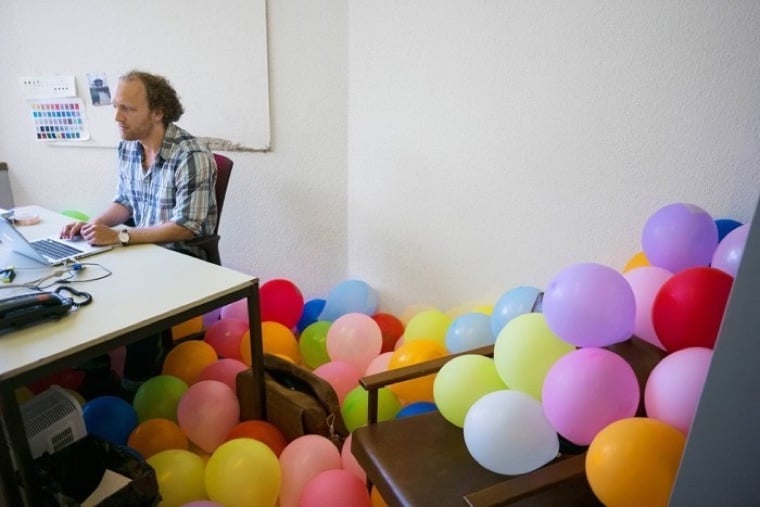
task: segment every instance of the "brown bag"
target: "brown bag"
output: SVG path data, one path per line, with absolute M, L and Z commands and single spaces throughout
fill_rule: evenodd
M 303 367 L 271 354 L 264 354 L 263 361 L 265 372 L 265 388 L 267 420 L 281 430 L 288 441 L 306 434 L 317 434 L 329 438 L 340 448 L 348 433 L 341 415 L 339 400 L 332 386 L 325 380 Z M 241 420 L 251 419 L 253 415 L 253 407 L 257 406 L 257 393 L 254 389 L 252 372 L 250 368 L 239 373 L 236 379 L 237 391 L 241 412 Z

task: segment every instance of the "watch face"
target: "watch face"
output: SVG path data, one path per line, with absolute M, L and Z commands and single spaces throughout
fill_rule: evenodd
M 120 242 L 124 244 L 128 243 L 130 238 L 128 232 L 124 231 L 120 231 L 118 237 Z

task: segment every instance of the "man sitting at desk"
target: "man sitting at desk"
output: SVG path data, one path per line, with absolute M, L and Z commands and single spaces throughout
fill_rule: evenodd
M 216 166 L 213 154 L 190 134 L 175 124 L 184 112 L 176 92 L 166 78 L 140 71 L 132 71 L 120 77 L 112 102 L 122 141 L 118 145 L 118 185 L 113 202 L 98 216 L 86 222 L 70 222 L 61 231 L 61 238 L 72 238 L 79 235 L 90 244 L 101 245 L 155 243 L 204 259 L 203 250 L 184 243 L 193 238 L 213 233 L 217 220 L 217 206 L 215 196 Z M 134 392 L 144 380 L 160 372 L 166 348 L 159 337 L 151 337 L 128 346 L 122 385 L 126 390 Z

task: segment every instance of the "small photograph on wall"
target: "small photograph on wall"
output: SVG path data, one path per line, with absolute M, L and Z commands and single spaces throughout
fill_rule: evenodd
M 111 93 L 105 73 L 88 73 L 87 78 L 89 85 L 91 99 L 93 106 L 102 106 L 111 104 Z

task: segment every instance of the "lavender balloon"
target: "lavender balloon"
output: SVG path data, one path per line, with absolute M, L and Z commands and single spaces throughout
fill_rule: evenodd
M 629 284 L 622 274 L 607 266 L 594 263 L 580 263 L 563 269 L 549 284 L 543 297 L 543 312 L 549 328 L 564 341 L 580 347 L 603 347 L 627 340 L 633 333 L 635 322 L 635 296 Z
M 719 269 L 735 277 L 742 258 L 749 231 L 749 224 L 744 224 L 728 233 L 718 245 L 712 257 L 711 267 Z
M 651 265 L 661 267 L 675 273 L 691 267 L 708 266 L 718 243 L 718 228 L 711 215 L 697 205 L 683 203 L 674 203 L 658 209 L 647 221 L 644 227 L 641 240 L 643 250 Z

